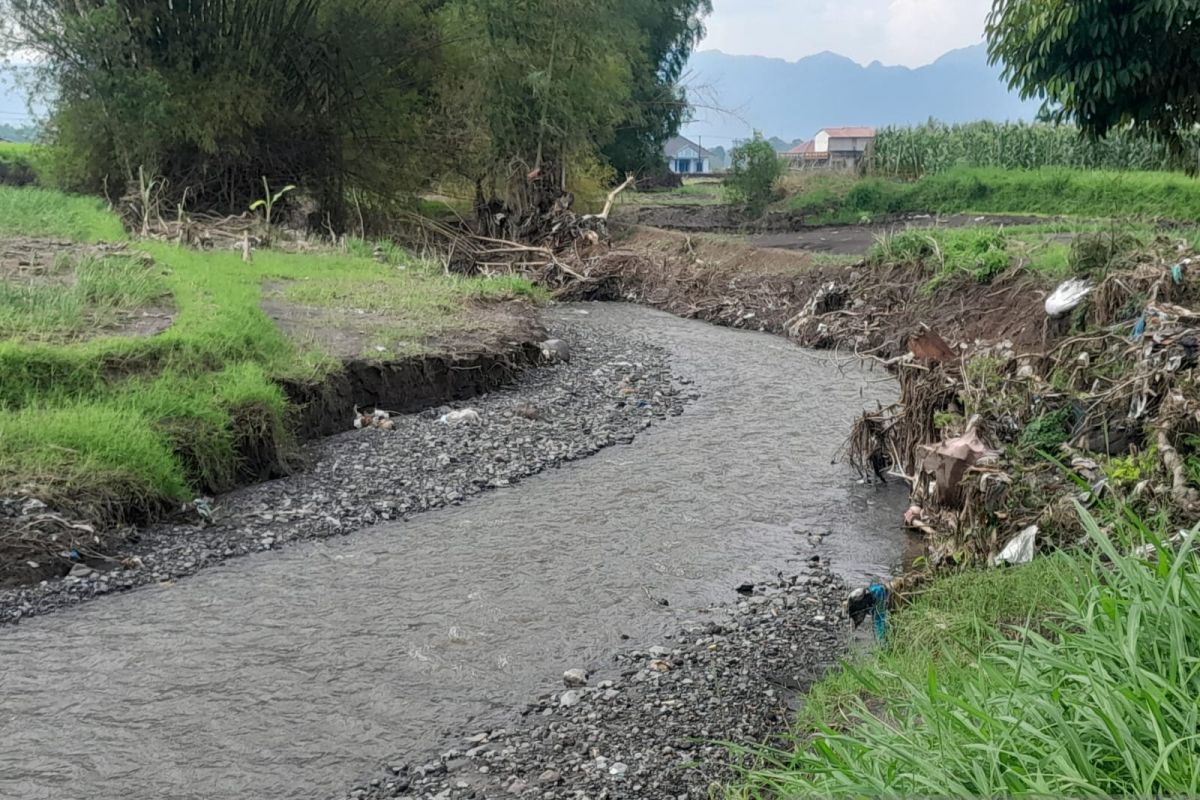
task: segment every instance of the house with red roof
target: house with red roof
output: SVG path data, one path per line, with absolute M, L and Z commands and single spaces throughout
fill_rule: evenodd
M 853 168 L 864 158 L 875 137 L 875 130 L 869 127 L 834 127 L 822 129 L 810 140 L 784 154 L 784 158 L 788 160 L 794 168 L 804 168 L 818 166 Z

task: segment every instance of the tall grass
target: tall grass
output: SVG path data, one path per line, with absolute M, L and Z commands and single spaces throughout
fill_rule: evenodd
M 1073 273 L 1086 273 L 1067 245 L 1046 240 L 1044 233 L 1006 230 L 989 227 L 966 227 L 962 228 L 912 228 L 879 237 L 867 253 L 867 263 L 874 266 L 920 266 L 929 279 L 923 290 L 929 292 L 957 278 L 965 278 L 980 284 L 988 284 L 1010 270 L 1018 269 L 1047 281 L 1057 281 Z
M 1087 139 L 1075 128 L 1040 124 L 979 122 L 950 125 L 931 122 L 919 126 L 886 128 L 878 131 L 868 168 L 872 173 L 883 176 L 913 178 L 961 167 L 987 167 L 1007 169 L 1029 169 L 1059 167 L 1087 170 L 1133 170 L 1142 171 L 1175 170 L 1200 167 L 1200 134 L 1193 132 L 1183 134 L 1184 148 L 1182 153 L 1174 154 L 1162 139 L 1123 132 L 1115 132 L 1100 140 Z
M 898 615 L 892 633 L 901 654 L 850 668 L 834 679 L 841 692 L 826 691 L 820 711 L 828 715 L 810 736 L 802 734 L 793 753 L 774 753 L 736 792 L 742 797 L 971 796 L 1196 796 L 1200 791 L 1200 597 L 1200 557 L 1194 549 L 1195 531 L 1177 553 L 1166 549 L 1151 563 L 1125 554 L 1136 541 L 1159 534 L 1129 521 L 1110 536 L 1081 510 L 1092 549 L 1091 554 L 1058 555 L 1032 566 L 979 577 L 990 584 L 1013 575 L 1010 589 L 1033 590 L 1028 598 L 1012 592 L 1008 619 L 995 619 L 969 632 L 949 627 L 939 630 L 929 602 Z M 946 608 L 949 615 L 975 614 L 975 609 Z M 1040 585 L 1021 578 L 1030 569 Z

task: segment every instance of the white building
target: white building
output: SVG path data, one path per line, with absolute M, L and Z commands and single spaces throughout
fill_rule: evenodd
M 843 160 L 855 162 L 860 161 L 875 138 L 875 131 L 869 127 L 824 128 L 814 136 L 814 151 L 819 154 L 826 154 L 834 160 Z
M 676 174 L 706 174 L 711 172 L 711 154 L 697 144 L 683 137 L 677 136 L 669 140 L 664 147 L 664 155 L 668 168 Z

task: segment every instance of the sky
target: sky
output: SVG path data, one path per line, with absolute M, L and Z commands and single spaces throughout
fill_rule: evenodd
M 708 22 L 708 36 L 699 49 L 716 49 L 732 54 L 755 54 L 794 60 L 823 51 L 833 51 L 866 65 L 877 59 L 886 65 L 923 66 L 951 50 L 980 42 L 991 0 L 714 0 L 714 12 Z

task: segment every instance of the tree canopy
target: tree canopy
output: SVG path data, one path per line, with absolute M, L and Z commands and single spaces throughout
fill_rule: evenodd
M 297 184 L 318 200 L 324 217 L 335 225 L 344 217 L 348 194 L 389 202 L 418 191 L 447 175 L 469 180 L 493 198 L 519 203 L 532 180 L 565 185 L 567 168 L 597 181 L 607 168 L 645 170 L 661 162 L 661 144 L 678 130 L 686 112 L 686 98 L 678 83 L 711 4 L 708 0 L 0 0 L 0 14 L 10 25 L 4 49 L 38 52 L 40 81 L 55 105 L 47 126 L 62 182 L 76 189 L 124 191 L 142 170 L 163 180 L 173 201 L 239 211 L 260 195 L 264 175 L 274 185 Z
M 1200 122 L 1200 0 L 996 0 L 986 28 L 992 62 L 1003 62 L 1005 79 L 1026 98 L 1038 97 L 1044 100 L 1043 115 L 1052 121 L 1076 123 L 1087 133 L 1100 137 L 1112 129 L 1126 126 L 1170 135 Z

